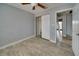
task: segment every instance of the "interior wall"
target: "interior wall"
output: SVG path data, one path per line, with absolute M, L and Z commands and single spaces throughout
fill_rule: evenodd
M 65 15 L 61 16 L 63 20 L 63 35 L 65 38 L 68 34 L 68 36 L 72 36 L 72 14 L 63 14 Z
M 67 30 L 66 34 L 69 36 L 72 36 L 72 14 L 67 14 L 67 21 L 66 22 L 67 26 Z
M 35 25 L 34 27 L 35 23 L 34 16 L 30 13 L 23 10 L 21 10 L 17 8 L 10 6 L 6 4 L 0 4 L 0 47 L 8 44 L 19 40 L 30 36 L 32 36 L 36 33 L 33 32 L 35 32 L 34 28 L 35 30 Z

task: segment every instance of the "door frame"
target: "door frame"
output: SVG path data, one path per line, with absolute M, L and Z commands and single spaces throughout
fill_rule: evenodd
M 57 28 L 57 23 L 56 25 L 57 21 L 57 13 L 63 12 L 68 10 L 72 10 L 73 12 L 73 8 L 66 8 L 68 9 L 64 9 L 55 11 L 55 25 L 56 23 L 55 28 L 56 26 L 55 31 Z M 56 35 L 56 43 L 57 41 L 57 31 L 55 37 Z
M 42 16 L 37 16 L 36 18 L 36 38 L 39 34 L 39 31 L 41 36 L 41 30 L 38 28 L 37 30 L 37 27 L 40 27 L 37 25 L 40 25 L 38 20 L 40 19 L 38 18 L 42 18 L 40 17 Z M 41 19 L 40 20 L 41 21 Z

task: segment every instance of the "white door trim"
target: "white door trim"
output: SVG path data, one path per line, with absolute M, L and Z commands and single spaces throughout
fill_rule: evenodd
M 57 13 L 63 12 L 68 10 L 73 10 L 73 8 L 67 8 L 67 9 L 57 10 L 57 11 L 55 11 L 55 24 L 56 24 L 56 20 L 57 20 Z M 57 34 L 55 36 L 57 37 Z M 55 25 L 56 26 L 56 25 Z M 56 27 L 57 28 L 57 27 Z

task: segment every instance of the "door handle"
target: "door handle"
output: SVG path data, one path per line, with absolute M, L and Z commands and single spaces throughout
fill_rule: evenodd
M 75 35 L 79 36 L 79 32 L 78 34 Z

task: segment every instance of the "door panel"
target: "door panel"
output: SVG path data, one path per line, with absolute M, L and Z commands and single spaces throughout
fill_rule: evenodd
M 50 15 L 44 15 L 43 17 L 42 15 L 42 21 L 41 19 L 42 23 L 41 21 L 42 27 L 42 38 L 49 39 L 50 39 Z
M 73 38 L 72 43 L 72 48 L 75 55 L 79 56 L 79 4 L 77 4 L 73 9 L 73 20 L 72 25 L 73 23 L 72 27 L 73 25 L 72 29 L 73 27 L 72 32 L 73 30 L 72 36 L 72 40 Z

